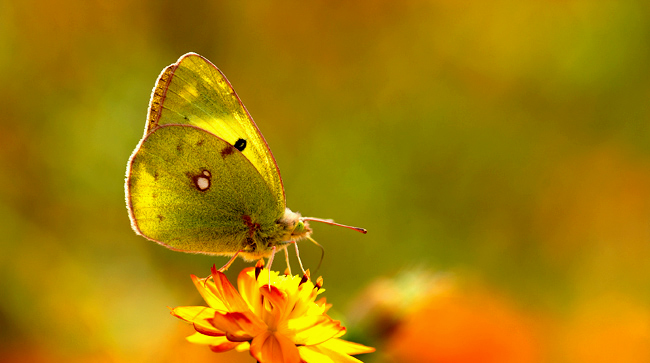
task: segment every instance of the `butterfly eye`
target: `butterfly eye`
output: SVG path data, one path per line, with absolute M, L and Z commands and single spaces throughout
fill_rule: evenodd
M 243 152 L 247 145 L 247 143 L 245 139 L 240 138 L 235 142 L 234 147 L 241 152 Z

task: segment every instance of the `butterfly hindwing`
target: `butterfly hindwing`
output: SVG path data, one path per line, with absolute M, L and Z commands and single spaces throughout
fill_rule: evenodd
M 157 127 L 167 124 L 179 124 L 192 125 L 211 132 L 235 147 L 244 155 L 257 170 L 271 191 L 279 209 L 285 209 L 285 198 L 281 178 L 273 156 L 266 142 L 246 109 L 221 71 L 208 60 L 195 53 L 189 53 L 180 57 L 178 61 L 164 69 L 158 79 L 151 96 L 148 119 L 145 131 L 145 135 Z
M 228 142 L 207 131 L 189 125 L 166 125 L 154 129 L 143 139 L 131 158 L 127 183 L 127 198 L 134 228 L 142 235 L 175 250 L 219 254 L 231 254 L 243 249 L 249 249 L 253 232 L 262 235 L 275 234 L 276 222 L 283 214 L 285 208 L 279 208 L 272 190 L 251 162 Z

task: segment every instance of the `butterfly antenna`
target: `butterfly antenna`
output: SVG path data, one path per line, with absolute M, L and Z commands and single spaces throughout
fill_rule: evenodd
M 315 273 L 318 272 L 318 271 L 321 266 L 324 256 L 325 251 L 323 246 L 313 239 L 311 237 L 307 236 L 306 238 L 316 245 L 321 249 L 321 257 L 317 266 Z
M 312 221 L 319 222 L 336 226 L 338 226 L 354 230 L 361 233 L 366 234 L 367 230 L 363 228 L 345 225 L 337 223 L 336 223 L 331 219 L 324 219 L 312 217 L 302 217 L 301 219 L 304 221 Z

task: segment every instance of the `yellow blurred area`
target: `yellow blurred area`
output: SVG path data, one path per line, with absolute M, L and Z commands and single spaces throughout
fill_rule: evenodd
M 288 207 L 303 214 L 368 228 L 367 236 L 323 225 L 315 226 L 314 238 L 327 250 L 319 275 L 325 278 L 332 315 L 347 324 L 349 339 L 377 347 L 377 353 L 358 357 L 366 362 L 650 362 L 650 33 L 650 5 L 640 0 L 606 1 L 567 0 L 431 1 L 124 1 L 0 1 L 0 297 L 0 357 L 7 362 L 99 362 L 254 361 L 243 352 L 218 355 L 183 340 L 193 330 L 170 315 L 167 306 L 195 305 L 202 302 L 188 276 L 207 276 L 211 264 L 222 265 L 226 258 L 175 253 L 133 234 L 128 221 L 123 185 L 127 159 L 142 135 L 150 93 L 159 72 L 189 50 L 207 57 L 225 73 L 267 139 L 282 172 Z M 417 267 L 428 282 L 432 271 L 455 276 L 447 293 L 431 293 L 431 284 L 409 285 L 398 277 Z M 383 302 L 364 317 L 376 322 L 360 324 L 355 300 L 377 301 L 377 296 L 405 296 L 401 303 Z M 303 263 L 314 271 L 321 253 L 313 245 L 300 243 Z M 246 263 L 238 261 L 229 269 L 231 280 Z M 395 281 L 388 291 L 377 281 Z M 273 266 L 282 272 L 285 264 L 278 258 Z

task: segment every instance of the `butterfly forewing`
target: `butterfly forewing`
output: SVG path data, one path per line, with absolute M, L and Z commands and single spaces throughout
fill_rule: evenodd
M 246 157 L 227 142 L 211 133 L 192 126 L 168 125 L 154 129 L 143 140 L 132 156 L 127 186 L 129 207 L 134 228 L 146 237 L 173 249 L 182 251 L 221 254 L 231 254 L 244 248 L 253 223 L 261 229 L 268 228 L 271 234 L 276 226 L 275 222 L 284 214 L 284 208 L 278 208 L 275 197 L 260 174 Z
M 181 124 L 192 125 L 211 132 L 235 147 L 244 155 L 257 170 L 273 194 L 278 208 L 284 210 L 285 206 L 284 192 L 280 175 L 272 153 L 251 117 L 226 78 L 215 65 L 198 54 L 188 53 L 180 58 L 178 62 L 166 68 L 159 77 L 151 97 L 148 119 L 145 136 L 157 127 L 168 124 Z

